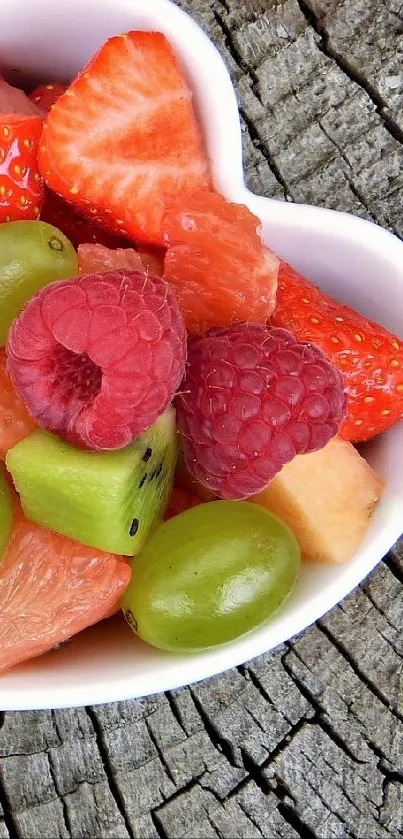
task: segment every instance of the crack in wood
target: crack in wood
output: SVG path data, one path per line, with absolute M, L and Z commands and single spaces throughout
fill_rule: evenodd
M 282 752 L 289 748 L 290 744 L 299 733 L 302 730 L 308 725 L 312 724 L 314 718 L 301 718 L 296 724 L 292 726 L 285 736 L 270 753 L 266 760 L 259 766 L 255 763 L 248 753 L 241 749 L 241 752 L 246 771 L 251 772 L 250 766 L 259 768 L 260 778 L 263 770 L 269 768 L 270 766 Z M 258 785 L 263 791 L 265 791 L 260 782 Z M 265 784 L 271 789 L 270 784 L 269 786 L 265 780 Z
M 150 739 L 153 744 L 155 748 L 162 765 L 166 771 L 169 778 L 171 782 L 175 785 L 175 780 L 173 776 L 170 768 L 165 759 L 164 754 L 158 743 L 157 739 L 154 734 L 147 718 L 145 718 L 145 723 Z
M 403 131 L 391 116 L 384 111 L 388 109 L 387 103 L 383 98 L 372 83 L 359 73 L 355 71 L 351 63 L 345 55 L 341 55 L 330 43 L 330 37 L 322 19 L 318 18 L 308 0 L 296 0 L 299 6 L 308 23 L 319 36 L 321 40 L 318 44 L 318 48 L 329 58 L 335 61 L 338 67 L 347 75 L 350 80 L 354 82 L 365 91 L 375 106 L 378 114 L 381 118 L 386 129 L 399 143 L 403 144 Z
M 274 794 L 278 800 L 277 809 L 280 814 L 302 839 L 315 839 L 315 835 L 308 826 L 302 820 L 294 808 L 289 804 L 285 804 L 283 800 L 285 796 L 290 796 L 290 800 L 293 800 L 293 796 L 289 789 L 283 780 L 276 777 L 276 786 L 271 785 L 267 780 L 262 773 L 263 769 L 271 763 L 272 757 L 261 766 L 257 765 L 249 755 L 241 748 L 242 757 L 245 767 L 251 778 L 264 795 Z M 295 733 L 302 728 L 301 724 L 297 724 Z M 291 741 L 289 736 L 288 743 Z M 280 752 L 276 750 L 277 755 Z
M 280 710 L 281 713 L 283 713 L 283 709 L 277 709 L 275 704 L 251 668 L 246 664 L 242 668 L 238 668 L 244 677 L 249 679 L 259 692 L 268 704 L 276 710 Z M 284 716 L 288 723 L 292 724 L 292 723 L 284 712 Z
M 180 711 L 175 700 L 175 697 L 171 691 L 166 691 L 165 695 L 173 715 L 175 719 L 185 735 L 187 734 Z
M 259 825 L 257 821 L 254 817 L 254 816 L 249 813 L 246 808 L 243 804 L 242 801 L 238 801 L 238 805 L 245 815 L 251 822 L 259 833 L 261 837 L 262 835 L 261 830 Z M 227 837 L 224 838 L 227 839 Z
M 396 558 L 392 552 L 389 552 L 383 560 L 389 570 L 399 582 L 403 585 L 403 570 L 400 566 Z
M 59 789 L 57 778 L 51 756 L 49 750 L 47 750 L 47 755 L 50 773 L 55 789 L 62 806 L 62 814 L 65 828 L 67 832 L 68 836 L 74 838 L 72 835 L 71 824 L 68 810 L 64 796 L 61 793 Z
M 266 146 L 262 141 L 257 130 L 252 122 L 249 118 L 244 108 L 240 105 L 239 110 L 247 128 L 251 139 L 256 148 L 260 151 L 268 165 L 272 173 L 275 177 L 282 189 L 285 201 L 293 201 L 292 193 L 281 173 L 277 165 L 270 154 Z
M 58 720 L 57 713 L 53 708 L 50 712 L 54 728 L 57 736 L 59 740 L 59 744 L 63 742 L 63 738 L 61 735 L 59 728 L 59 724 Z
M 236 45 L 231 30 L 227 25 L 223 17 L 216 6 L 215 6 L 213 10 L 214 17 L 221 29 L 228 49 L 239 68 L 247 75 L 250 73 L 250 69 L 246 63 L 242 55 Z M 222 0 L 219 0 L 219 4 L 228 15 L 230 11 L 228 4 Z
M 105 743 L 102 729 L 99 724 L 96 714 L 96 710 L 90 706 L 86 706 L 85 711 L 91 722 L 94 732 L 97 745 L 101 758 L 110 791 L 119 812 L 122 817 L 124 824 L 130 839 L 135 839 L 133 831 L 119 790 L 109 760 L 108 750 Z
M 25 839 L 21 834 L 14 820 L 13 814 L 9 799 L 2 780 L 0 777 L 0 805 L 2 812 L 2 817 L 10 839 Z
M 305 722 L 313 722 L 319 725 L 327 735 L 344 753 L 348 758 L 358 764 L 364 764 L 367 762 L 357 758 L 345 742 L 332 727 L 330 719 L 317 699 L 308 688 L 289 667 L 287 663 L 285 654 L 282 659 L 282 663 L 285 670 L 297 685 L 301 693 L 314 707 L 316 712 L 314 718 Z M 290 643 L 288 646 L 300 661 L 302 661 L 296 648 Z
M 152 822 L 157 832 L 160 839 L 169 839 L 169 838 L 166 833 L 156 811 L 151 811 L 150 815 L 151 817 Z
M 387 709 L 387 710 L 401 722 L 403 722 L 403 715 L 397 709 L 393 708 L 387 698 L 382 692 L 380 688 L 364 673 L 354 658 L 349 652 L 341 640 L 320 620 L 316 625 L 321 632 L 327 637 L 351 667 L 356 675 Z
M 390 630 L 398 637 L 398 627 L 391 622 L 386 612 L 378 605 L 373 597 L 369 586 L 365 585 L 361 588 L 363 593 L 370 603 L 372 607 L 385 621 Z M 384 632 L 381 626 L 377 625 L 376 630 L 383 639 L 392 649 L 396 655 L 396 656 L 400 658 L 402 651 L 398 649 L 393 639 Z
M 326 812 L 333 815 L 340 822 L 342 822 L 344 829 L 343 837 L 352 837 L 352 839 L 358 839 L 347 829 L 347 818 L 342 814 L 337 806 L 337 802 L 333 805 L 332 799 L 327 800 L 325 792 L 323 795 L 320 785 L 317 785 L 316 771 L 316 767 L 312 760 L 312 756 L 302 749 L 301 754 L 309 766 L 305 768 L 305 780 L 310 792 L 314 794 L 321 803 Z M 335 773 L 335 767 L 326 760 L 327 765 L 330 769 L 332 774 L 332 780 L 345 796 L 345 791 L 334 777 Z M 301 820 L 297 809 L 298 805 L 297 802 L 295 810 L 289 804 L 287 805 L 296 814 L 298 819 Z M 277 771 L 275 767 L 274 772 L 274 777 L 277 783 L 278 777 Z M 346 800 L 351 801 L 350 797 L 346 796 Z M 281 778 L 283 784 L 285 779 Z M 305 733 L 306 730 L 300 734 Z M 354 808 L 356 811 L 356 804 Z
M 225 802 L 229 802 L 234 799 L 236 799 L 239 793 L 249 785 L 252 779 L 247 773 L 243 779 L 240 782 L 236 784 L 230 792 L 225 798 Z M 210 787 L 206 784 L 204 775 L 203 774 L 199 780 L 200 785 L 205 788 L 210 790 Z
M 204 771 L 187 783 L 182 785 L 174 791 L 171 795 L 166 798 L 159 804 L 152 809 L 151 813 L 156 815 L 168 805 L 180 799 L 181 795 L 190 792 L 198 786 L 200 786 L 200 782 L 202 778 L 206 771 Z
M 273 782 L 268 782 L 264 776 L 263 771 L 270 768 L 275 759 L 274 754 L 262 766 L 258 766 L 252 761 L 248 759 L 248 768 L 256 783 L 263 791 L 267 787 L 274 793 L 281 803 L 278 807 L 279 812 L 286 818 L 286 812 L 293 821 L 287 820 L 301 836 L 308 837 L 314 837 L 315 835 L 309 826 L 305 824 L 298 813 L 297 809 L 298 805 L 293 793 L 285 781 L 283 777 L 279 775 L 274 768 Z M 345 823 L 347 831 L 347 823 L 343 819 L 338 812 L 332 810 L 328 803 L 322 796 L 320 790 L 312 786 L 308 775 L 306 780 L 309 787 L 321 800 L 323 806 Z M 294 732 L 287 745 L 290 746 L 293 741 L 297 739 L 299 733 L 306 729 L 306 726 L 314 725 L 314 720 L 305 721 L 305 726 L 298 726 L 299 730 Z M 348 801 L 356 808 L 355 804 L 341 786 L 339 782 L 334 782 L 339 786 Z M 333 775 L 335 769 L 331 763 L 327 763 Z M 286 749 L 281 749 L 276 756 L 277 757 Z M 305 756 L 308 761 L 311 760 L 307 754 Z M 286 798 L 290 799 L 287 803 L 283 800 Z M 346 831 L 346 836 L 353 835 Z M 312 765 L 312 773 L 314 768 Z
M 240 105 L 239 110 L 247 128 L 252 141 L 262 154 L 274 176 L 283 190 L 285 200 L 291 200 L 292 198 L 289 189 L 276 164 L 265 145 L 262 142 L 258 132 L 242 106 Z M 221 15 L 215 7 L 214 12 L 215 18 L 222 31 L 226 43 L 229 51 L 240 69 L 247 75 L 251 77 L 254 84 L 257 85 L 257 80 L 252 71 L 246 65 L 234 42 L 231 31 Z M 220 0 L 221 6 L 228 12 L 228 6 Z
M 189 689 L 196 708 L 203 722 L 205 729 L 208 734 L 211 741 L 216 749 L 222 753 L 229 763 L 229 764 L 235 768 L 239 768 L 239 765 L 236 759 L 235 751 L 230 741 L 222 737 L 206 713 L 202 704 L 192 688 L 191 685 Z
M 342 160 L 344 161 L 346 168 L 343 173 L 353 194 L 365 209 L 368 216 L 375 224 L 377 221 L 376 217 L 369 208 L 368 205 L 361 192 L 354 183 L 350 173 L 351 167 L 345 152 L 342 148 L 329 133 L 325 127 L 322 119 L 318 119 L 318 124 L 326 137 L 336 148 Z M 395 234 L 396 230 L 394 230 Z
M 245 106 L 241 103 L 239 108 L 250 137 L 254 145 L 262 155 L 268 166 L 282 190 L 285 201 L 301 200 L 301 196 L 296 196 L 291 185 L 287 181 L 266 142 L 262 140 L 259 130 L 250 117 Z M 251 91 L 262 108 L 267 112 L 267 107 L 262 100 L 260 92 L 260 83 L 254 68 L 247 64 L 235 41 L 234 34 L 224 18 L 215 5 L 213 12 L 216 20 L 223 33 L 226 46 L 237 67 L 251 82 Z M 325 128 L 321 120 L 317 120 L 317 124 L 321 129 L 324 135 L 340 156 L 344 164 L 343 175 L 353 198 L 359 203 L 368 218 L 375 222 L 379 221 L 376 215 L 370 207 L 361 190 L 354 181 L 350 173 L 351 166 L 343 150 Z M 388 219 L 387 223 L 389 227 L 397 236 L 401 233 L 392 220 Z M 229 4 L 220 2 L 221 7 L 227 14 L 231 13 Z M 344 69 L 339 67 L 344 76 L 352 81 Z M 322 49 L 323 54 L 331 60 L 335 60 Z M 319 174 L 321 168 L 315 167 L 315 171 Z M 308 28 L 313 28 L 310 24 L 307 19 Z M 298 101 L 298 95 L 294 92 L 294 96 Z M 321 45 L 317 44 L 318 50 Z
M 266 795 L 271 791 L 276 792 L 272 790 L 269 784 L 262 774 L 262 770 L 263 766 L 259 766 L 243 748 L 241 748 L 241 753 L 242 759 L 245 769 L 248 773 L 249 777 L 253 780 L 257 787 Z
M 301 839 L 318 839 L 308 825 L 302 821 L 296 810 L 289 805 L 282 802 L 278 806 L 279 813 L 283 816 L 284 820 L 291 826 Z

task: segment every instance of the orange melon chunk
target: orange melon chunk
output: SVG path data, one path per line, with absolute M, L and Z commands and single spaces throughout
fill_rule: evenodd
M 300 545 L 303 559 L 321 563 L 340 564 L 349 561 L 358 549 L 368 529 L 375 506 L 383 491 L 384 482 L 351 444 L 335 437 L 322 449 L 316 452 L 297 456 L 280 471 L 267 488 L 250 500 L 274 512 L 292 529 Z

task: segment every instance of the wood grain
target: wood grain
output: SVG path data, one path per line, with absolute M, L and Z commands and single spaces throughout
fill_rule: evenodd
M 216 678 L 164 695 L 101 707 L 50 712 L 3 714 L 0 733 L 0 839 L 85 839 L 180 837 L 250 837 L 326 839 L 333 837 L 400 837 L 403 833 L 403 690 L 402 685 L 403 627 L 403 547 L 398 545 L 359 590 L 312 628 L 282 648 Z M 179 4 L 194 15 L 217 44 L 229 66 L 239 95 L 248 183 L 255 192 L 285 200 L 314 203 L 356 213 L 403 235 L 403 70 L 402 63 L 403 3 L 397 0 L 184 0 Z

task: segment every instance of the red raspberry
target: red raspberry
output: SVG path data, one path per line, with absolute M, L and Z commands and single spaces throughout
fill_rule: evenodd
M 296 455 L 322 448 L 337 432 L 345 413 L 346 403 L 341 374 L 315 345 L 299 342 L 288 330 L 244 323 L 221 329 L 211 329 L 206 336 L 189 340 L 187 372 L 177 403 L 177 420 L 187 467 L 197 480 L 223 498 L 241 499 L 262 490 L 282 467 Z
M 186 333 L 174 292 L 161 278 L 148 276 L 136 271 L 121 270 L 100 274 L 88 274 L 77 278 L 48 285 L 31 300 L 15 322 L 10 332 L 7 349 L 9 370 L 14 386 L 30 412 L 40 425 L 80 447 L 91 449 L 114 449 L 124 447 L 153 424 L 170 403 L 183 376 L 186 354 Z

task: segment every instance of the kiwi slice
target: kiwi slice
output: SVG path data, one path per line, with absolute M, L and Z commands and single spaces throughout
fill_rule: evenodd
M 9 451 L 6 462 L 20 496 L 22 506 L 27 519 L 90 546 L 113 553 L 132 556 L 140 551 L 150 531 L 162 518 L 171 493 L 177 453 L 175 411 L 171 407 L 150 429 L 130 445 L 120 450 L 109 452 L 98 452 L 79 450 L 45 431 L 36 430 Z
M 13 511 L 11 493 L 7 481 L 5 470 L 2 464 L 0 467 L 0 563 L 11 535 L 13 523 Z

